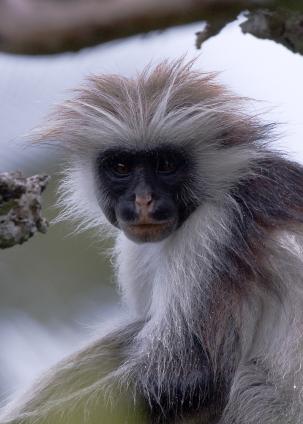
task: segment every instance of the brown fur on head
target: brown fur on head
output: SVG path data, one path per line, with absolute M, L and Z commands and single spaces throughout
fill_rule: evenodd
M 153 68 L 148 67 L 134 78 L 128 78 L 116 75 L 97 75 L 89 77 L 84 85 L 75 91 L 75 96 L 57 108 L 42 128 L 37 130 L 35 139 L 60 144 L 63 149 L 79 150 L 102 147 L 108 143 L 127 143 L 135 147 L 161 142 L 160 135 L 169 135 L 169 130 L 174 132 L 166 141 L 177 142 L 171 139 L 176 134 L 184 137 L 182 143 L 190 142 L 185 136 L 197 137 L 200 132 L 205 144 L 209 142 L 218 143 L 249 143 L 257 138 L 266 137 L 268 126 L 260 126 L 259 122 L 243 112 L 245 99 L 237 97 L 216 82 L 214 74 L 198 72 L 192 69 L 194 62 L 185 63 L 183 59 L 171 63 L 167 61 Z

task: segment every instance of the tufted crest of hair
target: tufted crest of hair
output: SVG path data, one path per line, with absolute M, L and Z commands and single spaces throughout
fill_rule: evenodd
M 197 160 L 200 171 L 196 177 L 204 181 L 206 175 L 214 196 L 226 189 L 243 173 L 249 172 L 248 164 L 258 155 L 271 129 L 271 125 L 261 124 L 257 118 L 250 116 L 244 112 L 244 104 L 247 100 L 233 95 L 214 80 L 216 75 L 193 70 L 194 62 L 186 62 L 182 59 L 172 62 L 166 61 L 154 67 L 148 67 L 132 79 L 116 75 L 101 75 L 91 76 L 81 88 L 76 90 L 73 97 L 55 109 L 43 126 L 34 133 L 34 140 L 62 147 L 69 155 L 69 161 L 72 165 L 67 167 L 66 174 L 61 186 L 61 204 L 64 210 L 59 219 L 76 218 L 82 224 L 77 228 L 102 227 L 106 224 L 92 190 L 93 185 L 92 165 L 98 153 L 110 147 L 119 147 L 133 149 L 149 149 L 162 143 L 180 145 L 192 153 Z

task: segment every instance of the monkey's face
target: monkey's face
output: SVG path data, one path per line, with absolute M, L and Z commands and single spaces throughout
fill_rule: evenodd
M 108 150 L 100 154 L 97 161 L 97 182 L 101 208 L 109 221 L 124 232 L 128 238 L 136 242 L 154 242 L 162 240 L 168 236 L 183 223 L 196 206 L 193 201 L 189 199 L 188 190 L 191 181 L 190 174 L 191 163 L 182 150 L 174 149 L 167 147 L 162 147 L 151 150 L 142 150 L 138 151 L 115 149 Z

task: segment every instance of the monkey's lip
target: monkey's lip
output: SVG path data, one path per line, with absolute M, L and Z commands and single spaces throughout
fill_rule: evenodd
M 125 230 L 127 234 L 132 235 L 135 237 L 144 238 L 146 237 L 150 239 L 158 239 L 158 238 L 166 235 L 171 229 L 174 225 L 174 220 L 167 220 L 165 221 L 160 221 L 156 222 L 152 221 L 148 222 L 139 222 L 132 224 L 128 224 L 124 226 L 124 230 Z
M 153 231 L 158 229 L 162 229 L 171 225 L 172 225 L 173 221 L 171 220 L 166 220 L 168 221 L 158 222 L 148 222 L 144 223 L 128 224 L 127 227 L 131 230 L 139 230 L 146 231 L 151 230 Z
M 168 219 L 164 221 L 143 220 L 132 223 L 120 223 L 120 227 L 124 232 L 127 237 L 133 241 L 138 243 L 153 242 L 157 242 L 162 240 L 166 238 L 173 231 L 176 226 L 176 219 Z

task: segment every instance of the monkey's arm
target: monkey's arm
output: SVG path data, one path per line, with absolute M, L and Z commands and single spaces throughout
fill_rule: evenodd
M 234 232 L 233 237 L 241 246 L 239 258 L 249 260 L 255 273 L 250 275 L 255 279 L 249 279 L 249 301 L 255 303 L 259 309 L 242 316 L 243 322 L 253 321 L 254 316 L 259 316 L 255 326 L 253 342 L 250 349 L 244 353 L 234 375 L 227 404 L 219 423 L 224 424 L 287 424 L 300 424 L 303 412 L 296 388 L 302 385 L 301 360 L 303 342 L 301 326 L 302 318 L 302 287 L 303 283 L 302 246 L 303 200 L 303 166 L 273 155 L 256 164 L 254 175 L 239 184 L 231 193 L 239 208 L 237 219 L 238 231 Z M 243 334 L 248 335 L 247 329 Z
M 0 424 L 22 424 L 42 423 L 49 424 L 97 424 L 101 422 L 120 424 L 125 423 L 126 415 L 131 423 L 142 424 L 143 415 L 133 408 L 133 400 L 124 390 L 121 394 L 119 384 L 114 378 L 114 372 L 122 362 L 128 346 L 140 327 L 140 323 L 134 322 L 114 331 L 76 354 L 69 357 L 57 365 L 33 385 L 32 389 L 0 411 Z

